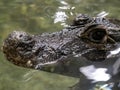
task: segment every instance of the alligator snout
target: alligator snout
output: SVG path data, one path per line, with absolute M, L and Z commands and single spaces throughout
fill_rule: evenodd
M 28 34 L 22 31 L 15 31 L 10 34 L 8 36 L 5 40 L 3 44 L 3 48 L 2 48 L 5 55 L 9 61 L 17 65 L 22 66 L 26 66 L 29 62 L 30 64 L 30 57 L 33 57 L 29 54 L 31 54 L 31 50 L 34 44 L 34 42 L 31 35 Z M 29 56 L 29 60 L 28 58 Z

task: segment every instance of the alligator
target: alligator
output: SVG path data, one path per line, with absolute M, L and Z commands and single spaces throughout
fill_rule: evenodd
M 76 16 L 71 25 L 60 31 L 51 33 L 46 33 L 34 35 L 21 31 L 14 31 L 10 34 L 8 36 L 4 41 L 3 46 L 3 51 L 8 61 L 9 61 L 18 66 L 40 70 L 46 71 L 49 72 L 54 73 L 80 78 L 80 83 L 75 85 L 74 90 L 80 90 L 80 88 L 86 90 L 88 90 L 94 85 L 98 82 L 103 82 L 107 84 L 108 86 L 113 85 L 112 89 L 115 90 L 119 90 L 120 88 L 120 87 L 118 87 L 120 79 L 120 61 L 119 57 L 120 55 L 119 51 L 115 54 L 113 54 L 118 47 L 119 49 L 120 39 L 120 20 L 116 19 L 113 19 L 100 16 L 92 17 L 86 14 L 80 14 Z M 89 77 L 87 74 L 94 75 L 89 71 L 91 70 L 95 71 L 94 72 L 98 70 L 103 70 L 105 75 L 106 79 L 99 80 L 92 77 Z M 86 74 L 86 70 L 91 73 Z M 100 76 L 103 77 L 105 76 Z

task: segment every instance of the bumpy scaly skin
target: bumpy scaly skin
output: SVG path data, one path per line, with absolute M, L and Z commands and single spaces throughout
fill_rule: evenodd
M 68 60 L 70 56 L 71 57 L 82 56 L 89 60 L 94 61 L 98 61 L 105 60 L 108 52 L 116 47 L 120 40 L 120 26 L 113 23 L 108 19 L 100 17 L 90 17 L 87 15 L 81 14 L 77 16 L 73 22 L 73 24 L 66 28 L 61 31 L 52 33 L 46 33 L 39 35 L 31 35 L 21 31 L 15 31 L 8 36 L 4 42 L 3 48 L 3 52 L 4 52 L 8 60 L 15 64 L 20 66 L 33 68 L 40 69 L 42 66 L 60 62 L 61 61 Z

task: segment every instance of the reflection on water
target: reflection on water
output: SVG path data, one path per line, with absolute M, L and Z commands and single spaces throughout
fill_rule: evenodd
M 60 22 L 64 22 L 67 18 L 67 14 L 66 16 L 65 12 L 56 12 L 55 17 L 54 15 L 55 20 L 54 18 L 54 23 Z
M 97 15 L 97 17 L 101 17 L 102 18 L 106 17 L 109 13 L 108 13 L 104 11 L 103 11 Z
M 120 47 L 116 47 L 118 48 L 114 50 L 110 52 L 110 54 L 106 57 L 110 58 L 108 57 L 114 57 L 114 55 L 118 55 L 119 57 L 120 51 Z
M 80 68 L 80 72 L 81 72 L 88 78 L 86 79 L 90 79 L 93 81 L 91 82 L 105 81 L 109 80 L 111 77 L 110 75 L 105 72 L 107 72 L 107 68 L 95 68 L 95 66 L 91 65 L 89 66 L 82 67 Z
M 120 18 L 119 14 L 120 10 L 119 5 L 119 0 L 46 0 L 48 1 L 42 0 L 23 0 L 25 1 L 17 0 L 1 0 L 0 3 L 0 42 L 2 43 L 4 38 L 6 37 L 8 33 L 12 32 L 14 30 L 21 30 L 33 33 L 51 32 L 59 30 L 71 23 L 74 17 L 79 13 L 84 13 L 92 15 L 97 15 L 99 12 L 104 11 L 108 12 L 110 17 Z M 61 90 L 61 89 L 65 90 L 69 90 L 68 87 L 74 85 L 74 83 L 78 81 L 78 79 L 73 78 L 69 77 L 65 77 L 57 75 L 50 74 L 42 72 L 39 72 L 21 68 L 19 68 L 11 64 L 4 58 L 2 53 L 1 52 L 0 63 L 1 61 L 0 66 L 1 66 L 0 71 L 0 77 L 1 75 L 0 82 L 0 90 L 28 90 L 26 89 L 33 90 Z M 106 74 L 106 68 L 97 68 L 94 66 L 90 66 L 91 70 L 89 72 L 88 70 L 90 69 L 86 69 L 88 66 L 85 68 L 84 67 L 80 69 L 89 79 L 100 80 L 100 78 L 98 77 L 94 77 L 94 75 L 102 74 L 104 78 L 105 76 L 108 77 L 104 79 L 109 79 L 110 75 Z M 120 65 L 120 61 L 119 59 L 114 63 L 113 68 L 113 73 L 115 74 L 119 71 Z M 112 83 L 111 85 L 107 84 L 102 84 L 95 90 L 99 90 L 102 88 L 107 88 L 104 90 L 111 90 L 107 87 L 112 87 Z M 112 51 L 111 51 L 108 57 L 114 56 L 114 54 L 120 54 L 120 48 L 117 49 Z M 102 14 L 103 16 L 106 14 Z M 101 72 L 103 73 L 98 73 Z
M 97 85 L 95 88 L 95 90 L 113 90 L 111 89 L 113 86 L 113 84 L 105 84 L 101 85 Z
M 33 75 L 34 74 L 36 74 L 34 73 L 38 71 L 33 71 L 35 70 L 27 72 L 25 72 L 27 73 L 23 75 L 23 80 L 22 78 L 23 82 L 27 82 L 32 79 Z

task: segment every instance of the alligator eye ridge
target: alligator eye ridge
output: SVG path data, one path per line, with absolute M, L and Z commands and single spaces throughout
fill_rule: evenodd
M 92 18 L 85 14 L 79 14 L 75 19 L 73 23 L 73 25 L 77 25 L 84 26 L 86 24 L 90 23 L 92 20 Z

